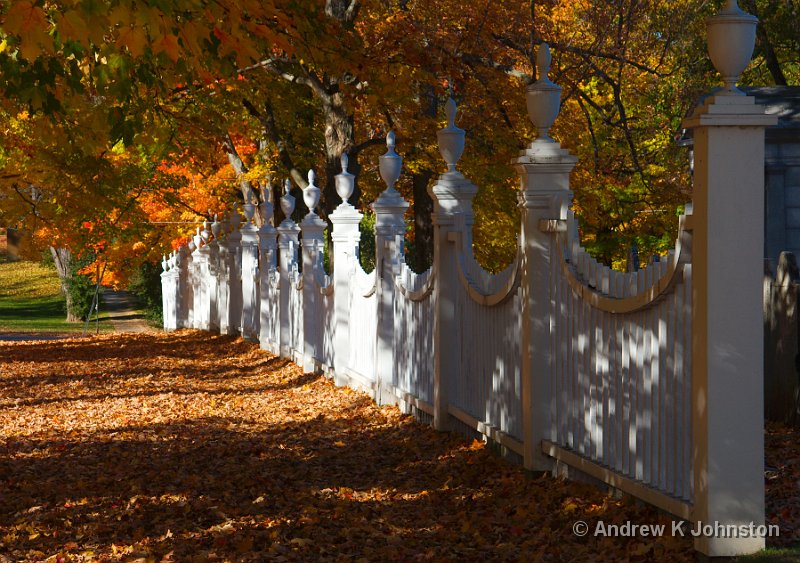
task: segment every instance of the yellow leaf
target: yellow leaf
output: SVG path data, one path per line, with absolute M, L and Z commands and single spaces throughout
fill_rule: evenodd
M 479 439 L 474 439 L 472 443 L 470 444 L 469 449 L 473 451 L 480 450 L 484 448 L 486 444 L 482 441 L 477 440 Z

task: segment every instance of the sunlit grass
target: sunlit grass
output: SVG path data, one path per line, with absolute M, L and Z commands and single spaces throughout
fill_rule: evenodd
M 28 261 L 9 262 L 5 254 L 0 253 L 0 332 L 39 332 L 70 333 L 83 331 L 84 323 L 65 323 L 65 300 L 60 290 L 60 283 L 55 269 L 36 262 Z M 101 322 L 101 329 L 105 323 Z

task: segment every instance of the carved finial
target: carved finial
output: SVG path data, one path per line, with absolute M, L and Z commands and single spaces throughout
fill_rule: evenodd
M 312 168 L 308 173 L 308 178 L 309 184 L 303 191 L 303 199 L 311 214 L 315 214 L 315 209 L 319 202 L 321 193 L 319 189 L 315 184 L 316 177 Z
M 448 172 L 452 173 L 456 172 L 457 164 L 463 153 L 465 142 L 465 131 L 455 126 L 455 119 L 457 112 L 457 106 L 453 98 L 449 98 L 445 106 L 445 110 L 448 121 L 447 126 L 437 132 L 437 136 L 440 152 L 448 166 Z
M 551 143 L 555 142 L 549 135 L 549 130 L 558 115 L 560 108 L 560 98 L 561 88 L 552 82 L 548 76 L 552 59 L 548 43 L 542 43 L 539 47 L 537 55 L 537 69 L 540 78 L 534 83 L 529 85 L 527 89 L 527 108 L 531 121 L 538 131 L 538 142 Z
M 538 49 L 536 61 L 537 73 L 539 79 L 549 79 L 548 75 L 551 67 L 552 57 L 548 43 L 542 43 Z
M 348 200 L 354 190 L 354 175 L 348 172 L 349 159 L 347 153 L 343 153 L 341 159 L 342 173 L 335 175 L 335 185 L 338 194 L 342 200 L 343 204 L 349 204 Z
M 168 262 L 166 256 L 167 255 L 162 255 L 162 268 L 165 273 L 168 269 Z
M 387 185 L 387 191 L 394 192 L 395 190 L 394 186 L 400 176 L 402 165 L 402 159 L 395 151 L 395 133 L 391 130 L 387 136 L 386 140 L 388 149 L 386 153 L 379 157 L 379 170 L 381 177 Z
M 289 220 L 295 208 L 295 199 L 290 193 L 292 186 L 291 179 L 286 179 L 284 183 L 284 194 L 282 198 L 281 196 L 280 203 L 281 209 L 283 213 L 287 220 Z
M 709 19 L 707 23 L 708 47 L 709 55 L 716 69 L 722 76 L 725 86 L 720 95 L 745 95 L 735 86 L 740 76 L 750 62 L 755 44 L 756 34 L 757 18 L 741 10 L 736 0 L 728 0 L 725 8 Z
M 445 107 L 445 111 L 447 119 L 447 124 L 448 128 L 455 128 L 455 119 L 457 111 L 457 107 L 456 103 L 452 97 L 449 97 Z

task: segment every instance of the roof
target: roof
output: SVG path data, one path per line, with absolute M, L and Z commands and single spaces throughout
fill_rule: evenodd
M 741 90 L 754 97 L 757 104 L 765 106 L 767 115 L 778 115 L 778 122 L 776 126 L 767 128 L 766 135 L 767 142 L 795 142 L 800 143 L 800 86 L 768 86 L 764 87 L 741 87 Z M 692 131 L 684 129 L 681 136 L 678 140 L 678 144 L 682 146 L 693 144 Z M 716 93 L 720 89 L 716 89 L 701 97 L 695 107 L 702 105 L 708 97 Z

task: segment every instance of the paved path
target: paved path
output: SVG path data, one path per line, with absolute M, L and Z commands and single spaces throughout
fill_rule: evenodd
M 148 324 L 141 313 L 134 308 L 133 299 L 129 292 L 124 290 L 115 291 L 104 287 L 101 308 L 101 315 L 109 318 L 116 332 L 136 333 L 145 332 L 149 332 L 153 330 Z

